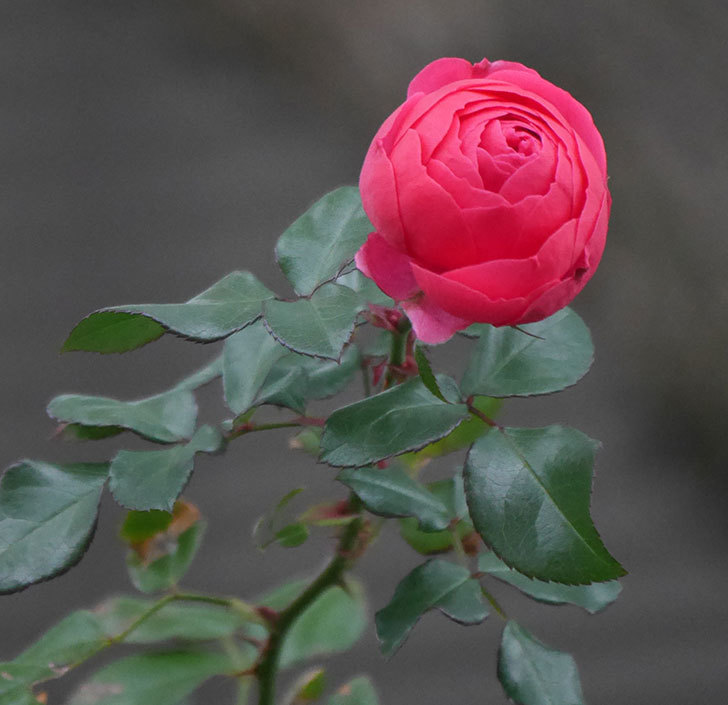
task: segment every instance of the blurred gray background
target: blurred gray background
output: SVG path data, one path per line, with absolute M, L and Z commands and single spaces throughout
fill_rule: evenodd
M 573 609 L 531 605 L 504 587 L 497 593 L 523 624 L 553 646 L 573 652 L 580 666 L 586 699 L 593 705 L 725 703 L 728 690 L 726 465 L 728 252 L 727 233 L 728 6 L 716 0 L 552 0 L 458 0 L 447 4 L 430 0 L 320 1 L 166 0 L 25 0 L 0 4 L 0 244 L 0 324 L 4 341 L 0 362 L 0 457 L 3 467 L 23 456 L 49 460 L 104 459 L 116 443 L 85 446 L 54 442 L 43 406 L 56 394 L 69 391 L 135 397 L 162 390 L 213 354 L 212 349 L 170 338 L 125 356 L 58 355 L 65 334 L 88 311 L 112 304 L 186 300 L 235 268 L 251 268 L 267 285 L 287 293 L 271 254 L 276 236 L 314 200 L 337 185 L 356 182 L 363 155 L 379 123 L 402 101 L 408 80 L 426 63 L 441 56 L 520 60 L 587 104 L 606 140 L 614 203 L 608 246 L 599 272 L 574 305 L 593 330 L 597 353 L 595 368 L 579 386 L 560 395 L 509 405 L 504 418 L 515 424 L 570 423 L 604 442 L 598 461 L 592 512 L 608 547 L 630 571 L 619 601 L 594 618 Z M 249 596 L 322 560 L 332 543 L 326 535 L 295 551 L 255 552 L 248 535 L 256 516 L 292 486 L 307 486 L 311 497 L 342 494 L 330 469 L 287 451 L 285 432 L 239 440 L 224 459 L 202 459 L 187 494 L 210 517 L 207 545 L 187 580 L 188 587 Z M 495 615 L 480 627 L 464 629 L 434 614 L 423 619 L 402 651 L 388 663 L 380 657 L 371 631 L 350 655 L 332 660 L 333 681 L 366 671 L 375 676 L 384 705 L 505 703 L 495 677 L 495 655 L 501 627 Z M 0 659 L 11 657 L 72 608 L 90 606 L 113 592 L 130 590 L 116 533 L 123 512 L 106 497 L 95 542 L 79 566 L 58 579 L 0 599 Z M 366 555 L 357 573 L 366 582 L 373 610 L 385 604 L 402 574 L 418 561 L 393 535 Z M 230 702 L 226 684 L 211 684 L 197 702 Z M 57 703 L 86 670 L 51 686 L 50 703 Z M 203 395 L 204 411 L 212 420 L 224 414 L 213 389 Z

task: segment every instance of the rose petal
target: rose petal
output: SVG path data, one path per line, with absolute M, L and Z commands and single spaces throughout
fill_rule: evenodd
M 535 291 L 552 282 L 558 282 L 571 267 L 571 257 L 577 224 L 576 221 L 570 221 L 557 230 L 544 244 L 538 253 L 530 257 L 522 259 L 501 259 L 482 263 L 446 272 L 441 277 L 459 283 L 483 294 L 492 300 L 521 298 L 526 299 Z
M 367 240 L 355 255 L 355 262 L 359 270 L 366 276 L 374 280 L 381 290 L 389 296 L 396 300 L 409 299 L 419 293 L 420 289 L 415 279 L 410 266 L 410 258 L 391 246 L 388 241 L 378 233 L 374 232 L 369 235 Z
M 565 119 L 566 124 L 571 125 L 588 147 L 595 159 L 602 173 L 606 178 L 607 170 L 606 155 L 602 138 L 595 125 L 592 117 L 588 110 L 569 93 L 544 79 L 535 71 L 519 64 L 512 62 L 492 62 L 489 75 L 498 80 L 509 82 L 544 98 L 556 107 Z
M 482 293 L 412 263 L 412 270 L 419 285 L 433 304 L 454 316 L 475 322 L 484 322 L 497 326 L 514 324 L 525 309 L 528 301 L 521 298 L 508 300 L 500 299 L 493 300 Z
M 471 79 L 478 76 L 485 76 L 488 70 L 489 61 L 486 60 L 475 66 L 465 59 L 450 57 L 445 57 L 434 61 L 423 68 L 413 79 L 409 85 L 407 95 L 409 97 L 417 93 L 430 93 L 446 85 L 457 81 Z
M 410 130 L 397 145 L 392 155 L 392 163 L 394 167 L 406 247 L 413 259 L 437 270 L 450 269 L 465 265 L 476 260 L 477 254 L 470 232 L 463 218 L 462 210 L 448 192 L 429 176 L 421 160 L 420 146 L 417 133 Z
M 446 342 L 459 330 L 466 329 L 472 322 L 452 315 L 438 307 L 428 297 L 420 297 L 410 301 L 403 301 L 402 306 L 410 319 L 416 337 L 421 341 L 428 344 L 436 344 Z
M 368 150 L 360 176 L 359 186 L 364 210 L 377 231 L 394 246 L 404 249 L 404 235 L 397 196 L 397 190 L 393 167 L 385 151 L 381 140 L 375 140 Z

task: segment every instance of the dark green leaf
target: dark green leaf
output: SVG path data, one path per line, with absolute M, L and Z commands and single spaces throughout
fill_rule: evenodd
M 223 352 L 223 381 L 226 403 L 235 414 L 242 414 L 252 407 L 260 390 L 276 361 L 287 354 L 287 350 L 276 341 L 267 331 L 260 321 L 226 339 Z
M 298 522 L 284 527 L 276 532 L 275 537 L 276 541 L 282 546 L 286 548 L 294 548 L 304 543 L 307 539 L 309 535 L 309 530 L 307 526 L 300 522 Z
M 532 579 L 510 568 L 493 553 L 488 553 L 480 555 L 478 564 L 479 570 L 487 573 L 517 588 L 527 595 L 543 603 L 558 605 L 565 604 L 573 604 L 581 607 L 591 613 L 598 612 L 616 600 L 621 590 L 621 585 L 616 581 L 612 581 L 587 585 L 565 585 Z
M 369 511 L 381 516 L 390 517 L 415 517 L 423 530 L 436 531 L 443 530 L 449 525 L 450 517 L 447 506 L 424 486 L 412 478 L 400 468 L 377 469 L 373 468 L 349 468 L 340 472 L 337 479 L 355 492 Z
M 360 367 L 361 360 L 359 352 L 356 346 L 352 344 L 346 347 L 339 361 L 323 360 L 307 357 L 297 356 L 299 363 L 305 371 L 307 376 L 307 382 L 303 396 L 308 400 L 314 400 L 327 398 L 339 393 L 345 388 Z
M 440 440 L 436 441 L 413 453 L 402 456 L 401 460 L 410 466 L 416 466 L 428 459 L 443 456 L 469 446 L 476 440 L 490 430 L 490 426 L 474 415 L 470 415 L 452 431 Z M 486 397 L 474 397 L 472 404 L 490 418 L 494 418 L 502 404 L 502 400 Z
M 133 655 L 104 667 L 79 689 L 71 699 L 68 705 L 176 705 L 210 677 L 231 673 L 239 669 L 239 664 L 233 664 L 230 657 L 225 654 L 189 648 L 165 652 L 147 652 Z
M 124 643 L 133 643 L 144 644 L 178 639 L 190 641 L 219 639 L 231 635 L 246 623 L 241 616 L 221 606 L 181 602 L 175 602 L 166 605 L 146 619 L 124 639 Z M 108 636 L 121 634 L 154 605 L 155 601 L 131 597 L 118 597 L 107 601 L 94 610 L 94 614 Z
M 59 437 L 66 441 L 74 441 L 103 440 L 123 433 L 127 429 L 117 426 L 87 426 L 80 424 L 61 424 L 54 436 Z
M 470 572 L 464 567 L 445 561 L 434 559 L 416 568 L 399 583 L 389 604 L 375 615 L 377 633 L 381 643 L 382 652 L 386 655 L 391 655 L 401 646 L 416 623 L 425 612 L 437 608 L 444 612 L 452 619 L 464 624 L 476 624 L 482 622 L 489 612 L 482 602 L 478 582 L 470 577 Z
M 344 347 L 353 334 L 356 315 L 363 309 L 363 304 L 352 290 L 346 287 L 331 283 L 318 288 L 310 297 L 291 302 L 275 300 L 267 301 L 264 306 L 264 315 L 266 326 L 280 343 L 295 352 L 316 357 L 338 360 Z
M 444 504 L 447 510 L 449 522 L 456 522 L 455 530 L 461 540 L 471 533 L 474 529 L 467 515 L 462 475 L 458 473 L 454 478 L 436 482 L 428 485 L 428 490 Z M 453 544 L 452 532 L 448 530 L 430 532 L 419 530 L 416 519 L 401 519 L 400 524 L 400 532 L 402 536 L 413 549 L 425 555 L 450 550 Z
M 263 301 L 272 298 L 274 294 L 249 272 L 233 272 L 202 293 L 185 303 L 179 304 L 151 304 L 118 306 L 93 313 L 74 328 L 62 350 L 83 350 L 99 352 L 122 352 L 133 349 L 159 337 L 165 329 L 184 337 L 200 341 L 211 341 L 221 339 L 246 326 L 260 316 Z M 110 317 L 122 315 L 122 319 L 117 323 Z
M 110 468 L 110 488 L 116 500 L 125 507 L 137 510 L 159 509 L 171 512 L 175 501 L 184 488 L 192 471 L 195 454 L 199 452 L 211 453 L 217 451 L 221 446 L 222 438 L 218 430 L 209 426 L 201 426 L 188 444 L 176 446 L 162 450 L 148 451 L 119 451 L 112 461 Z
M 362 208 L 359 192 L 356 187 L 341 187 L 331 192 L 319 200 L 281 235 L 275 249 L 279 266 L 300 296 L 310 295 L 319 285 L 334 278 L 354 256 L 356 252 L 364 243 L 372 227 Z
M 27 460 L 8 469 L 0 482 L 0 593 L 13 592 L 33 583 L 54 577 L 79 561 L 91 539 L 95 526 L 100 494 L 108 473 L 108 464 L 79 464 L 63 466 Z
M 624 570 L 605 548 L 592 522 L 589 512 L 592 472 L 596 442 L 576 430 L 559 426 L 534 429 L 510 429 L 485 435 L 472 446 L 465 467 L 465 486 L 472 522 L 484 540 L 507 565 L 530 577 L 567 584 L 585 584 L 610 580 L 625 574 Z
M 157 321 L 140 315 L 109 311 L 99 311 L 91 314 L 76 325 L 61 348 L 61 352 L 78 351 L 89 351 L 103 353 L 122 353 L 138 348 L 161 337 L 166 329 Z
M 423 383 L 431 393 L 442 401 L 446 401 L 436 379 L 422 346 L 418 344 L 415 346 L 414 355 L 418 368 L 419 373 Z
M 576 665 L 571 655 L 550 648 L 533 637 L 530 633 L 513 621 L 509 621 L 504 630 L 498 658 L 498 677 L 508 697 L 520 705 L 583 705 L 584 701 Z
M 177 584 L 184 575 L 199 549 L 204 531 L 204 522 L 198 522 L 176 537 L 170 536 L 165 538 L 161 557 L 157 557 L 154 552 L 144 560 L 134 549 L 128 552 L 126 562 L 130 578 L 134 586 L 143 593 L 152 593 L 165 590 Z
M 121 538 L 130 543 L 138 543 L 153 537 L 157 534 L 165 531 L 171 525 L 174 515 L 170 512 L 159 510 L 152 510 L 150 511 L 129 511 L 121 528 L 120 533 Z
M 570 309 L 565 308 L 543 321 L 522 326 L 523 331 L 507 327 L 482 326 L 480 337 L 461 384 L 463 392 L 467 396 L 477 394 L 498 397 L 544 394 L 561 390 L 576 383 L 590 368 L 594 353 L 589 330 L 579 316 Z
M 322 460 L 334 466 L 363 466 L 403 452 L 420 448 L 446 435 L 468 415 L 466 406 L 462 404 L 450 404 L 440 401 L 429 392 L 419 379 L 414 379 L 376 395 L 337 410 L 328 419 L 322 439 Z
M 120 427 L 131 430 L 150 439 L 162 442 L 173 442 L 189 438 L 194 431 L 197 414 L 197 405 L 193 394 L 189 391 L 172 391 L 137 401 L 125 402 L 110 398 L 78 395 L 64 395 L 54 398 L 47 407 L 47 414 L 58 421 L 94 427 Z
M 329 699 L 328 705 L 379 705 L 378 697 L 373 685 L 368 677 L 361 676 L 354 679 L 339 689 L 336 694 Z

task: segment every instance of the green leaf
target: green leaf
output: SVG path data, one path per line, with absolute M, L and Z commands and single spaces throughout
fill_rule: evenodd
M 337 586 L 327 590 L 293 623 L 285 639 L 281 654 L 281 666 L 286 668 L 303 661 L 334 653 L 348 651 L 361 636 L 367 624 L 367 617 L 363 591 L 359 583 L 349 580 L 345 589 Z
M 328 419 L 322 439 L 322 460 L 334 466 L 363 466 L 397 454 L 420 448 L 446 435 L 468 415 L 467 407 L 462 404 L 451 404 L 441 401 L 432 395 L 419 379 L 414 379 L 376 395 L 337 410 Z
M 243 618 L 236 613 L 221 606 L 180 602 L 174 602 L 167 605 L 147 618 L 124 639 L 124 643 L 144 644 L 167 641 L 175 639 L 193 641 L 220 639 L 231 635 L 245 624 Z M 122 633 L 154 605 L 155 601 L 131 597 L 117 597 L 109 600 L 95 609 L 94 614 L 106 634 L 110 636 Z
M 306 387 L 303 393 L 304 398 L 308 400 L 315 400 L 327 398 L 336 395 L 346 387 L 360 367 L 361 359 L 359 352 L 356 346 L 352 344 L 346 347 L 339 361 L 321 360 L 315 358 L 296 356 L 299 364 L 305 370 L 307 377 Z
M 381 291 L 374 281 L 363 275 L 358 269 L 356 269 L 340 276 L 336 279 L 336 283 L 342 285 L 349 287 L 357 293 L 362 301 L 387 307 L 392 307 L 396 304 L 392 299 Z
M 410 477 L 400 468 L 377 469 L 373 468 L 349 468 L 340 472 L 337 479 L 355 492 L 369 511 L 381 516 L 390 517 L 415 517 L 423 530 L 436 531 L 443 530 L 449 525 L 450 517 L 447 506 L 424 486 Z
M 282 357 L 287 354 L 287 350 L 270 335 L 261 322 L 257 322 L 225 340 L 223 352 L 223 382 L 225 397 L 228 407 L 236 414 L 242 414 L 253 406 L 258 394 L 274 364 Z
M 468 516 L 464 492 L 462 475 L 459 473 L 453 478 L 432 483 L 427 486 L 429 491 L 443 503 L 446 508 L 448 517 L 448 523 L 455 523 L 455 530 L 461 540 L 474 531 Z M 451 530 L 431 531 L 419 530 L 416 519 L 401 519 L 400 524 L 400 532 L 402 536 L 413 549 L 425 555 L 451 550 L 453 543 L 453 538 Z
M 129 511 L 121 528 L 120 533 L 121 538 L 130 543 L 138 543 L 153 537 L 157 534 L 165 531 L 171 525 L 174 515 L 170 512 L 159 510 L 152 510 L 150 511 Z
M 533 637 L 530 633 L 513 621 L 509 621 L 504 630 L 498 658 L 498 677 L 508 697 L 520 705 L 583 705 L 584 701 L 576 665 L 571 655 L 550 648 Z
M 317 700 L 322 696 L 326 686 L 326 679 L 325 670 L 321 668 L 316 668 L 301 675 L 295 682 L 289 694 L 284 700 L 291 705 L 300 705 L 305 702 Z
M 612 580 L 625 574 L 624 568 L 606 551 L 589 515 L 592 470 L 597 443 L 576 430 L 559 426 L 534 429 L 510 429 L 485 435 L 472 446 L 465 467 L 465 488 L 472 521 L 487 545 L 509 566 L 530 577 L 567 584 L 583 584 Z
M 366 607 L 362 587 L 357 581 L 347 580 L 346 589 L 338 586 L 331 587 L 319 596 L 300 616 L 292 625 L 285 640 L 281 656 L 281 667 L 287 668 L 307 660 L 334 653 L 348 650 L 360 637 L 367 623 Z M 282 585 L 257 602 L 278 611 L 285 609 L 309 585 L 308 581 L 298 580 Z M 247 632 L 253 637 L 265 638 L 265 629 L 258 625 L 251 625 Z
M 491 427 L 478 417 L 470 415 L 452 431 L 441 439 L 432 443 L 417 451 L 399 457 L 408 467 L 418 467 L 426 460 L 443 456 L 467 447 L 480 437 L 489 431 Z M 473 398 L 472 404 L 490 418 L 494 418 L 502 404 L 501 400 L 488 397 L 478 397 Z
M 107 636 L 95 615 L 91 612 L 83 610 L 70 614 L 52 628 L 35 643 L 17 657 L 14 663 L 29 666 L 36 666 L 44 670 L 44 675 L 39 678 L 49 678 L 66 668 L 89 658 L 104 646 Z
M 295 221 L 280 237 L 275 248 L 277 262 L 299 296 L 308 296 L 321 284 L 334 278 L 353 257 L 373 228 L 363 210 L 358 189 L 354 187 L 341 187 L 324 196 Z
M 160 592 L 176 585 L 186 572 L 195 556 L 200 546 L 205 527 L 203 522 L 197 522 L 176 537 L 172 536 L 165 537 L 162 556 L 154 559 L 154 554 L 145 561 L 136 551 L 130 550 L 127 555 L 126 562 L 130 578 L 134 586 L 140 591 L 146 593 Z
M 486 618 L 488 611 L 481 599 L 480 587 L 476 580 L 472 579 L 468 570 L 462 566 L 445 561 L 434 559 L 414 569 L 399 583 L 389 604 L 375 615 L 377 633 L 381 643 L 382 652 L 387 656 L 391 655 L 401 646 L 416 623 L 425 612 L 435 608 L 439 609 L 452 619 L 463 624 L 478 624 Z
M 580 606 L 592 614 L 600 611 L 616 600 L 621 590 L 621 586 L 618 581 L 612 581 L 587 585 L 565 585 L 531 579 L 506 565 L 493 552 L 480 555 L 478 563 L 479 570 L 487 573 L 517 588 L 522 592 L 540 602 L 556 605 L 569 604 Z
M 361 676 L 354 679 L 339 689 L 336 694 L 329 699 L 328 705 L 379 705 L 379 702 L 376 691 L 369 678 L 365 676 Z
M 418 344 L 415 346 L 414 355 L 418 368 L 419 373 L 423 383 L 431 393 L 442 401 L 446 401 L 436 379 L 422 346 Z
M 481 326 L 480 338 L 462 380 L 461 388 L 466 396 L 477 394 L 498 397 L 538 395 L 558 391 L 574 384 L 588 371 L 593 361 L 594 351 L 588 328 L 577 314 L 566 307 L 543 321 L 522 326 L 522 330 L 506 327 Z
M 301 354 L 330 359 L 339 360 L 343 349 L 353 334 L 356 315 L 365 307 L 358 297 L 350 288 L 331 283 L 322 286 L 313 293 L 310 298 L 303 298 L 292 302 L 276 300 L 267 301 L 264 306 L 264 315 L 266 326 L 278 341 L 286 347 Z
M 128 508 L 138 510 L 160 509 L 171 512 L 175 501 L 186 485 L 193 468 L 195 454 L 199 452 L 210 453 L 216 452 L 222 444 L 222 437 L 217 429 L 207 425 L 199 428 L 188 444 L 175 446 L 164 450 L 144 451 L 119 451 L 112 461 L 110 468 L 110 489 L 118 503 Z
M 27 460 L 8 469 L 0 482 L 0 593 L 14 592 L 34 583 L 54 577 L 79 561 L 91 540 L 95 526 L 100 495 L 108 473 L 108 464 L 77 464 L 63 466 Z
M 60 424 L 53 437 L 59 437 L 65 441 L 76 441 L 103 440 L 123 433 L 127 429 L 117 426 L 108 426 L 104 427 L 98 426 L 86 426 L 82 424 Z
M 91 314 L 79 322 L 73 329 L 61 348 L 61 352 L 80 351 L 89 351 L 101 353 L 122 353 L 138 348 L 161 337 L 165 332 L 165 328 L 155 320 L 134 314 L 102 310 Z
M 325 398 L 336 394 L 344 388 L 359 368 L 359 354 L 355 346 L 351 345 L 346 347 L 340 362 L 313 358 L 289 352 L 275 362 L 259 391 L 255 400 L 255 404 L 271 404 L 288 408 L 303 414 L 308 400 Z
M 93 313 L 75 327 L 63 347 L 62 351 L 79 350 L 107 353 L 128 351 L 159 338 L 165 329 L 184 337 L 203 342 L 219 340 L 246 326 L 260 316 L 263 301 L 272 298 L 273 294 L 252 273 L 238 271 L 228 275 L 208 289 L 183 304 L 152 304 L 116 306 Z
M 147 652 L 133 655 L 115 662 L 103 668 L 78 690 L 70 700 L 69 705 L 167 705 L 178 705 L 180 701 L 213 676 L 229 674 L 237 669 L 238 664 L 233 664 L 227 655 L 199 649 L 190 648 L 163 652 Z
M 276 541 L 282 546 L 286 548 L 293 548 L 301 545 L 309 538 L 309 530 L 307 526 L 301 522 L 297 522 L 284 527 L 276 532 L 275 537 Z
M 47 414 L 58 421 L 92 427 L 121 427 L 135 432 L 149 439 L 162 442 L 173 442 L 189 438 L 194 432 L 197 415 L 197 405 L 193 394 L 189 391 L 170 391 L 134 402 L 126 402 L 104 397 L 73 395 L 64 395 L 54 398 L 47 407 Z
M 308 382 L 306 372 L 298 361 L 302 356 L 293 354 L 289 354 L 276 362 L 267 377 L 256 398 L 256 404 L 269 404 L 292 409 L 300 414 L 304 414 L 306 403 L 305 393 Z

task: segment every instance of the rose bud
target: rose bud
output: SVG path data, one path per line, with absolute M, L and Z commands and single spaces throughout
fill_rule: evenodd
M 474 65 L 461 58 L 444 58 L 427 65 L 410 83 L 407 100 L 389 117 L 375 135 L 359 177 L 363 206 L 375 229 L 355 257 L 358 268 L 406 310 L 418 338 L 427 343 L 441 343 L 476 321 L 504 327 L 542 320 L 568 304 L 593 275 L 604 249 L 611 200 L 607 186 L 606 157 L 602 140 L 588 111 L 568 93 L 540 77 L 539 73 L 518 63 L 486 60 Z

